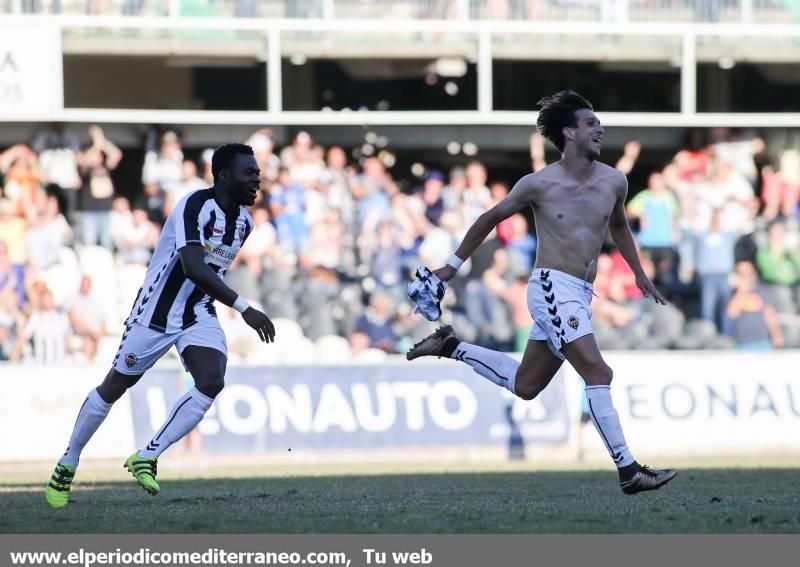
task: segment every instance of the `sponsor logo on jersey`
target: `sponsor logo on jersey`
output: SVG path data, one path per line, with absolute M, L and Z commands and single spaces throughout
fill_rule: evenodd
M 236 252 L 232 247 L 225 245 L 214 246 L 210 243 L 206 243 L 205 248 L 206 252 L 205 255 L 205 259 L 219 266 L 228 267 L 232 262 L 236 256 Z

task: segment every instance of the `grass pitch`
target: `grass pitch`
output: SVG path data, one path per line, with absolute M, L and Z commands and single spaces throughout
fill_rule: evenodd
M 630 496 L 622 495 L 613 469 L 591 470 L 591 465 L 569 470 L 534 470 L 530 464 L 438 465 L 293 466 L 213 465 L 204 469 L 166 469 L 159 476 L 162 493 L 150 498 L 121 467 L 88 462 L 81 465 L 67 510 L 51 510 L 44 501 L 44 485 L 51 472 L 50 465 L 0 466 L 0 533 L 15 533 L 795 533 L 800 532 L 800 498 L 795 487 L 800 483 L 798 463 L 774 462 L 768 467 L 753 466 L 696 460 L 710 468 L 680 467 L 679 477 L 659 491 Z

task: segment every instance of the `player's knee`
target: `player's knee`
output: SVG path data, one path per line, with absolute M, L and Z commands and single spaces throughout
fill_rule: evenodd
M 521 383 L 523 384 L 515 384 L 515 392 L 517 396 L 524 400 L 528 401 L 532 400 L 539 394 L 541 390 L 538 386 L 531 384 Z
M 204 376 L 195 376 L 195 387 L 204 395 L 212 399 L 213 399 L 224 389 L 224 379 L 223 375 L 213 375 L 209 374 Z
M 525 376 L 518 373 L 514 385 L 515 394 L 522 399 L 527 401 L 532 400 L 541 392 L 542 388 L 541 384 L 536 380 L 525 379 Z
M 610 385 L 613 378 L 613 370 L 605 362 L 601 361 L 593 365 L 591 372 L 587 373 L 585 379 L 588 385 Z
M 120 399 L 129 388 L 136 384 L 142 375 L 127 375 L 117 372 L 112 369 L 107 375 L 101 384 L 97 387 L 97 391 L 101 398 L 107 403 L 114 403 Z

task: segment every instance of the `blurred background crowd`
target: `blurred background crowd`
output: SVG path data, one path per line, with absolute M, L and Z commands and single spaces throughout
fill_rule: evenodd
M 429 163 L 410 172 L 398 171 L 388 153 L 354 154 L 349 148 L 319 146 L 308 132 L 298 131 L 287 146 L 277 148 L 270 129 L 260 129 L 244 141 L 252 146 L 262 171 L 262 190 L 252 212 L 256 226 L 225 279 L 235 290 L 260 305 L 277 324 L 280 349 L 262 346 L 233 310 L 219 309 L 233 361 L 285 362 L 379 360 L 389 353 L 402 353 L 434 327 L 414 312 L 404 293 L 417 265 L 442 266 L 472 222 L 506 195 L 516 180 L 491 176 L 478 158 L 443 170 Z M 598 261 L 592 320 L 600 346 L 611 349 L 770 349 L 800 347 L 800 208 L 800 151 L 791 144 L 771 158 L 767 141 L 753 132 L 718 129 L 680 149 L 660 169 L 637 174 L 648 182 L 630 185 L 627 210 L 647 271 L 671 302 L 664 308 L 642 297 L 622 257 L 609 240 Z M 142 127 L 143 163 L 135 194 L 122 194 L 115 185 L 126 154 L 95 125 L 82 132 L 70 126 L 52 125 L 27 142 L 0 151 L 0 359 L 49 363 L 68 361 L 112 361 L 120 333 L 165 219 L 176 202 L 191 191 L 211 186 L 210 160 L 213 149 L 183 150 L 180 127 Z M 462 268 L 447 294 L 443 317 L 466 340 L 506 351 L 522 351 L 532 324 L 526 302 L 527 281 L 536 257 L 535 228 L 530 210 L 505 220 Z M 642 147 L 630 140 L 614 165 L 627 174 L 635 170 Z M 531 171 L 547 165 L 544 140 L 534 133 L 530 139 Z

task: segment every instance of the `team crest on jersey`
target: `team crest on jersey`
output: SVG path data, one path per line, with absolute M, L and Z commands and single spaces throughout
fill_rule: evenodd
M 128 368 L 132 367 L 137 364 L 138 360 L 138 359 L 135 354 L 131 353 L 129 353 L 125 355 L 125 362 Z
M 575 330 L 578 328 L 579 324 L 579 320 L 574 316 L 570 316 L 567 322 L 568 325 Z
M 244 241 L 246 231 L 244 226 L 240 227 L 239 228 L 238 233 L 240 242 L 241 241 Z

